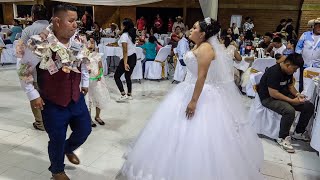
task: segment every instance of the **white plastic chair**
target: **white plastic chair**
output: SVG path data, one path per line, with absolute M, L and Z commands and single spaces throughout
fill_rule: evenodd
M 144 77 L 148 79 L 162 79 L 162 63 L 165 63 L 164 71 L 165 70 L 164 76 L 167 77 L 167 75 L 168 69 L 166 60 L 168 56 L 169 56 L 171 52 L 171 47 L 169 46 L 170 47 L 165 46 L 167 47 L 162 47 L 159 51 L 155 59 L 155 61 L 147 61 L 145 64 L 145 72 Z

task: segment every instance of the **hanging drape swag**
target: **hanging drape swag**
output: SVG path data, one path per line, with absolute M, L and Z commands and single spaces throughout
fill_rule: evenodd
M 203 13 L 204 17 L 211 17 L 211 18 L 216 20 L 217 19 L 218 7 L 218 0 L 199 0 L 200 5 Z

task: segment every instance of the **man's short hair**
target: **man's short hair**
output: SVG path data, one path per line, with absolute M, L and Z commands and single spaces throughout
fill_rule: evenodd
M 282 19 L 281 18 L 280 23 L 282 23 L 286 22 L 286 19 Z
M 283 56 L 281 54 L 277 53 L 278 54 L 274 54 L 276 55 L 274 56 L 276 60 L 278 60 Z
M 37 20 L 47 20 L 47 10 L 45 6 L 40 4 L 36 4 L 32 6 L 31 13 L 35 18 Z
M 282 41 L 280 37 L 275 37 L 274 39 L 273 37 L 273 42 L 280 43 L 282 43 Z
M 62 3 L 64 4 L 60 4 L 55 7 L 53 11 L 53 16 L 57 16 L 60 12 L 73 11 L 77 12 L 77 7 L 76 7 L 72 5 L 67 3 Z
M 290 18 L 288 20 L 287 18 L 287 23 L 292 22 L 294 21 Z
M 266 32 L 265 35 L 266 36 L 270 37 L 271 40 L 273 38 L 273 34 L 269 32 Z
M 295 65 L 299 67 L 302 67 L 304 65 L 304 61 L 301 54 L 295 53 L 291 54 L 289 54 L 286 58 L 284 62 L 285 63 L 289 63 L 293 65 Z

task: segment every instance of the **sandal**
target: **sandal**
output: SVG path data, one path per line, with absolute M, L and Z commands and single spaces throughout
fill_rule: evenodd
M 101 125 L 105 125 L 105 122 L 100 119 L 102 118 L 95 118 L 95 121 L 99 123 Z
M 91 125 L 92 127 L 96 127 L 97 125 L 92 121 L 91 120 Z

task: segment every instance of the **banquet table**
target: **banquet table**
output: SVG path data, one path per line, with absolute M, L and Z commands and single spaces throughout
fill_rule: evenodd
M 107 58 L 110 57 L 111 57 L 110 61 L 110 65 L 114 64 L 113 65 L 114 67 L 116 66 L 114 56 L 119 57 L 121 60 L 123 57 L 123 52 L 121 47 L 116 47 L 108 46 L 101 44 L 99 44 L 99 53 L 103 53 L 103 67 L 105 71 L 104 70 L 104 75 L 107 75 L 108 73 L 108 69 L 109 67 L 107 62 Z
M 101 38 L 100 43 L 104 44 L 105 45 L 112 43 L 118 42 L 117 41 L 117 39 L 113 38 L 107 38 L 103 37 L 105 38 Z

